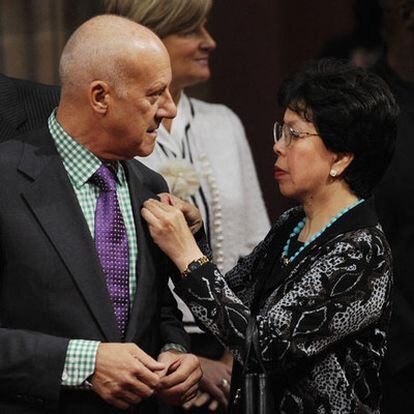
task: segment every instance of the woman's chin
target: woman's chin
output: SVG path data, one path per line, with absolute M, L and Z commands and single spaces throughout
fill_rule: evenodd
M 282 184 L 278 183 L 279 191 L 281 195 L 287 198 L 294 198 L 294 193 L 293 195 L 292 189 L 291 189 L 286 186 Z
M 281 195 L 285 198 L 289 199 L 297 203 L 302 204 L 303 204 L 304 198 L 303 199 L 303 194 L 290 190 L 290 191 L 286 189 L 281 189 L 283 188 L 279 187 L 279 191 Z
M 201 83 L 203 83 L 209 80 L 210 78 L 210 73 L 209 69 L 205 70 L 206 69 L 199 71 L 191 76 L 184 82 L 182 83 L 182 87 L 183 89 L 189 87 L 195 86 Z

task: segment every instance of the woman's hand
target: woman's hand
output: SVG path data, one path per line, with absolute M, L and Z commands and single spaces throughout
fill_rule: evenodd
M 193 235 L 197 233 L 200 229 L 202 225 L 202 218 L 199 209 L 193 205 L 169 193 L 160 193 L 158 195 L 163 203 L 177 207 L 183 213 L 189 227 Z
M 185 403 L 182 407 L 183 409 L 188 411 L 189 410 L 196 409 L 204 406 L 207 405 L 208 410 L 211 412 L 216 412 L 219 407 L 219 403 L 218 401 L 213 399 L 211 395 L 206 392 L 203 392 L 199 390 L 196 396 L 191 400 Z
M 224 412 L 227 408 L 230 388 L 232 365 L 232 355 L 226 350 L 222 358 L 219 360 L 212 360 L 198 356 L 203 373 L 199 386 L 201 386 L 196 397 L 183 405 L 184 409 L 188 410 L 206 405 L 208 405 L 208 411 L 215 412 L 220 406 Z
M 199 357 L 199 358 L 203 374 L 200 384 L 200 389 L 206 392 L 210 395 L 225 409 L 227 409 L 231 378 L 231 367 L 229 367 L 224 363 L 220 361 Z
M 184 271 L 187 267 L 189 263 L 203 256 L 189 228 L 186 220 L 179 208 L 153 199 L 150 199 L 144 202 L 141 212 L 142 216 L 148 223 L 150 234 L 154 241 L 160 248 L 175 264 L 180 272 Z

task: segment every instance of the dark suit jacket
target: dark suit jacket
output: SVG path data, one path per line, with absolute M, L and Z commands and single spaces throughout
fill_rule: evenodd
M 114 413 L 118 411 L 105 404 L 92 392 L 62 390 L 60 384 L 69 339 L 89 339 L 112 342 L 121 340 L 92 237 L 49 131 L 45 129 L 36 130 L 0 145 L 0 392 L 0 414 L 60 412 L 65 413 Z M 142 202 L 167 188 L 162 177 L 133 159 L 124 163 L 133 209 L 138 240 L 137 289 L 125 341 L 137 343 L 145 352 L 156 357 L 163 345 L 172 342 L 188 347 L 187 337 L 182 327 L 179 312 L 167 286 L 167 263 L 165 257 L 153 243 L 146 226 L 140 215 Z M 139 404 L 137 412 L 156 412 L 154 398 Z
M 46 85 L 24 80 L 10 78 L 0 74 L 0 142 L 8 140 L 19 134 L 26 132 L 39 127 L 45 126 L 48 118 L 53 108 L 57 106 L 59 99 L 60 91 L 60 87 Z

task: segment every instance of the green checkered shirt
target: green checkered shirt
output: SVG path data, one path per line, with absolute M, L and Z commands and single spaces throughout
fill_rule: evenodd
M 57 122 L 54 111 L 49 118 L 48 123 L 50 132 L 54 140 L 58 152 L 62 159 L 65 168 L 76 195 L 92 236 L 94 238 L 94 222 L 96 205 L 100 190 L 97 186 L 91 184 L 87 181 L 103 163 L 87 149 L 69 136 Z M 62 386 L 79 386 L 94 372 L 96 352 L 100 342 L 74 339 L 69 342 L 62 379 Z M 136 290 L 136 276 L 137 242 L 134 220 L 128 186 L 122 165 L 118 162 L 117 175 L 118 179 L 116 193 L 125 224 L 129 249 L 129 282 L 130 302 L 132 306 Z

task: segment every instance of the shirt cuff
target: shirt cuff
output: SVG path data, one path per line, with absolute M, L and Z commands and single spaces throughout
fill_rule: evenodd
M 67 351 L 62 377 L 61 385 L 69 387 L 89 388 L 85 381 L 95 372 L 95 362 L 97 350 L 100 343 L 99 341 L 83 340 L 75 339 L 77 340 L 70 340 Z
M 172 343 L 168 343 L 164 345 L 161 350 L 160 353 L 166 352 L 172 350 L 174 350 L 182 353 L 186 353 L 188 352 L 186 348 L 183 346 L 179 344 Z

